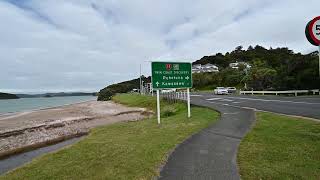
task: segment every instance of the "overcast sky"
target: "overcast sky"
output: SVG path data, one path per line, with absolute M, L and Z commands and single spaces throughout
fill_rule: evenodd
M 297 52 L 308 53 L 318 49 L 307 42 L 304 33 L 306 23 L 315 16 L 320 15 L 319 0 L 310 0 L 306 1 L 298 0 L 229 0 L 225 1 L 217 0 L 103 0 L 0 0 L 0 91 L 17 93 L 24 92 L 90 91 L 96 91 L 112 83 L 139 77 L 139 64 L 142 64 L 143 73 L 150 74 L 150 60 L 167 60 L 194 61 L 205 55 L 210 55 L 219 52 L 223 53 L 233 50 L 236 46 L 241 45 L 245 47 L 258 44 L 267 47 L 287 46 Z

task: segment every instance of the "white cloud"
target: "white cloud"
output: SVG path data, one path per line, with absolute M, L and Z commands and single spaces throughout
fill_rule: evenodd
M 312 0 L 307 2 L 286 0 L 279 1 L 263 0 L 249 0 L 244 2 L 236 0 L 223 1 L 203 0 L 199 1 L 183 0 L 172 1 L 168 0 L 158 1 L 139 0 L 135 1 L 127 0 L 118 1 L 114 0 L 28 0 L 22 1 L 12 0 L 0 1 L 0 18 L 1 22 L 0 35 L 0 91 L 43 91 L 98 90 L 109 84 L 137 77 L 139 70 L 139 64 L 143 63 L 143 72 L 147 74 L 150 70 L 150 65 L 147 61 L 154 59 L 173 59 L 193 61 L 205 55 L 229 51 L 240 44 L 245 46 L 259 44 L 267 47 L 272 46 L 286 46 L 300 52 L 309 52 L 316 49 L 305 40 L 304 33 L 305 24 L 318 13 L 318 1 Z

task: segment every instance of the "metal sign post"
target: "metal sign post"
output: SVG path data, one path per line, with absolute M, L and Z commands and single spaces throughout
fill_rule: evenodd
M 152 67 L 152 89 L 156 90 L 157 92 L 157 108 L 158 124 L 160 124 L 160 90 L 165 89 L 186 89 L 187 87 L 187 94 L 188 118 L 192 117 L 191 116 L 190 105 L 190 89 L 188 88 L 192 88 L 192 74 L 191 67 L 192 67 L 191 63 L 173 62 L 153 62 L 151 63 Z
M 158 89 L 157 91 L 157 116 L 158 124 L 160 124 L 160 93 Z
M 191 112 L 190 103 L 190 91 L 188 87 L 187 89 L 187 99 L 188 113 L 188 118 L 192 117 L 191 116 Z

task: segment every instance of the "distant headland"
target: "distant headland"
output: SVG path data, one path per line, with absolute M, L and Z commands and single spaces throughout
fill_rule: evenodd
M 0 92 L 0 99 L 18 99 L 20 98 L 16 95 L 15 94 L 3 93 Z
M 95 92 L 91 93 L 79 92 L 67 92 L 53 93 L 35 94 L 19 94 L 1 93 L 0 91 L 0 99 L 4 100 L 5 99 L 11 99 L 28 98 L 32 98 L 49 97 L 59 97 L 76 96 L 97 96 L 97 93 Z
M 47 97 L 58 97 L 75 96 L 96 96 L 97 93 L 95 92 L 90 93 L 82 92 L 60 92 L 58 93 L 52 93 L 36 94 L 17 94 L 18 97 L 23 98 L 30 98 Z

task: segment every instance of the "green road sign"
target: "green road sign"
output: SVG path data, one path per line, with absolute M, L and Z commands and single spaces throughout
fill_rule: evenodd
M 171 62 L 152 62 L 152 85 L 153 89 L 165 89 L 176 88 L 174 89 L 183 88 L 192 88 L 192 80 L 191 63 Z

